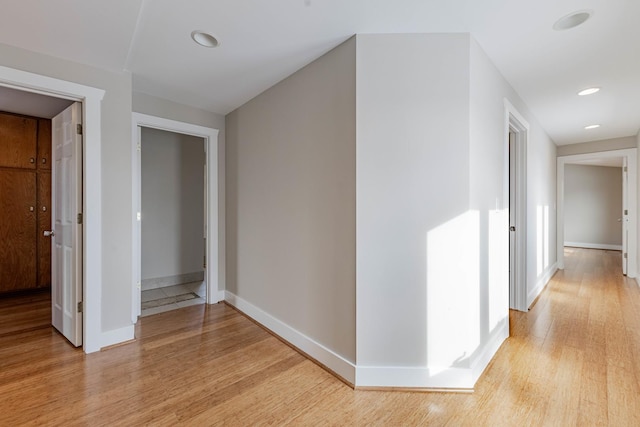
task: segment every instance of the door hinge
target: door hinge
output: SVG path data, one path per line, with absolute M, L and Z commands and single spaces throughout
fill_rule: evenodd
M 83 133 L 83 129 L 82 124 L 77 124 L 76 128 L 76 132 L 78 135 L 82 135 Z
M 625 260 L 626 259 L 628 258 L 628 254 L 626 253 L 625 252 L 623 256 Z
M 77 311 L 78 313 L 82 313 L 83 311 L 83 302 L 81 301 L 80 300 L 77 304 Z
M 624 211 L 624 215 L 628 215 L 628 211 L 626 208 Z
M 141 144 L 137 144 L 137 151 L 141 152 Z
M 623 169 L 624 172 L 627 172 L 628 171 L 628 167 L 626 165 Z
M 203 258 L 203 268 L 207 269 L 206 268 L 206 254 Z
M 83 215 L 82 213 L 78 213 L 77 216 L 77 222 L 78 224 L 82 224 L 83 222 Z

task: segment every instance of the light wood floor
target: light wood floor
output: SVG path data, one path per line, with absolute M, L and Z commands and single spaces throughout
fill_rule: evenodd
M 512 337 L 507 340 L 479 381 L 473 394 L 354 391 L 226 305 L 188 307 L 140 319 L 137 342 L 89 355 L 71 347 L 47 325 L 49 320 L 38 303 L 18 305 L 0 300 L 0 426 L 35 425 L 219 425 L 242 426 L 264 425 L 495 426 L 583 425 L 640 426 L 640 291 L 635 282 L 620 275 L 620 253 L 603 251 L 567 249 L 566 270 L 557 274 L 529 313 L 511 312 Z M 31 321 L 24 320 L 28 311 L 34 316 Z

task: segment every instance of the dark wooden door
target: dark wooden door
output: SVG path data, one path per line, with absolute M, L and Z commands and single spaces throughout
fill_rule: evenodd
M 23 116 L 7 113 L 0 113 L 0 293 L 47 287 L 51 285 L 51 239 L 43 236 L 43 231 L 51 229 L 51 120 Z
M 37 266 L 36 261 L 36 219 L 36 172 L 26 170 L 5 170 L 0 170 L 0 241 L 0 290 L 5 292 L 35 287 Z
M 36 169 L 37 141 L 37 119 L 10 114 L 0 113 L 0 167 L 4 167 L 30 169 Z

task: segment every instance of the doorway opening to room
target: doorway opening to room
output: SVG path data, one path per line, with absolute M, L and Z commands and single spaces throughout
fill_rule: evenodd
M 141 315 L 144 316 L 192 305 L 205 304 L 206 290 L 204 273 L 206 268 L 205 251 L 206 242 L 204 201 L 206 192 L 205 173 L 205 140 L 199 137 L 146 127 L 142 127 L 140 148 L 141 168 Z
M 133 113 L 133 268 L 132 319 L 134 323 L 140 317 L 198 304 L 219 302 L 218 274 L 217 130 L 141 114 Z
M 1 335 L 19 332 L 26 329 L 43 328 L 51 325 L 76 347 L 83 345 L 83 283 L 82 279 L 83 261 L 83 226 L 81 218 L 83 208 L 82 106 L 80 102 L 0 86 L 0 201 L 0 236 L 0 299 Z
M 637 241 L 636 237 L 637 223 L 636 203 L 637 149 L 631 149 L 558 157 L 558 255 L 560 268 L 564 268 L 564 251 L 573 248 L 597 249 L 617 252 L 620 257 L 622 274 L 634 278 L 637 274 Z

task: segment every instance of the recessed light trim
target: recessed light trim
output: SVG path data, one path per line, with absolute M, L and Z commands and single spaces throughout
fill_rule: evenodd
M 600 91 L 602 89 L 599 87 L 589 87 L 591 88 L 586 88 L 578 92 L 578 95 L 581 96 L 585 96 L 589 95 L 594 94 Z
M 589 130 L 598 128 L 602 125 L 598 124 L 592 124 L 594 125 L 589 125 L 584 128 L 585 130 Z
M 567 15 L 561 18 L 554 23 L 553 29 L 557 31 L 561 31 L 566 30 L 577 27 L 587 21 L 593 14 L 593 10 L 580 10 Z
M 194 41 L 196 43 L 201 46 L 209 48 L 214 48 L 219 47 L 220 43 L 217 38 L 212 35 L 211 34 L 201 30 L 196 30 L 191 33 L 191 37 Z

